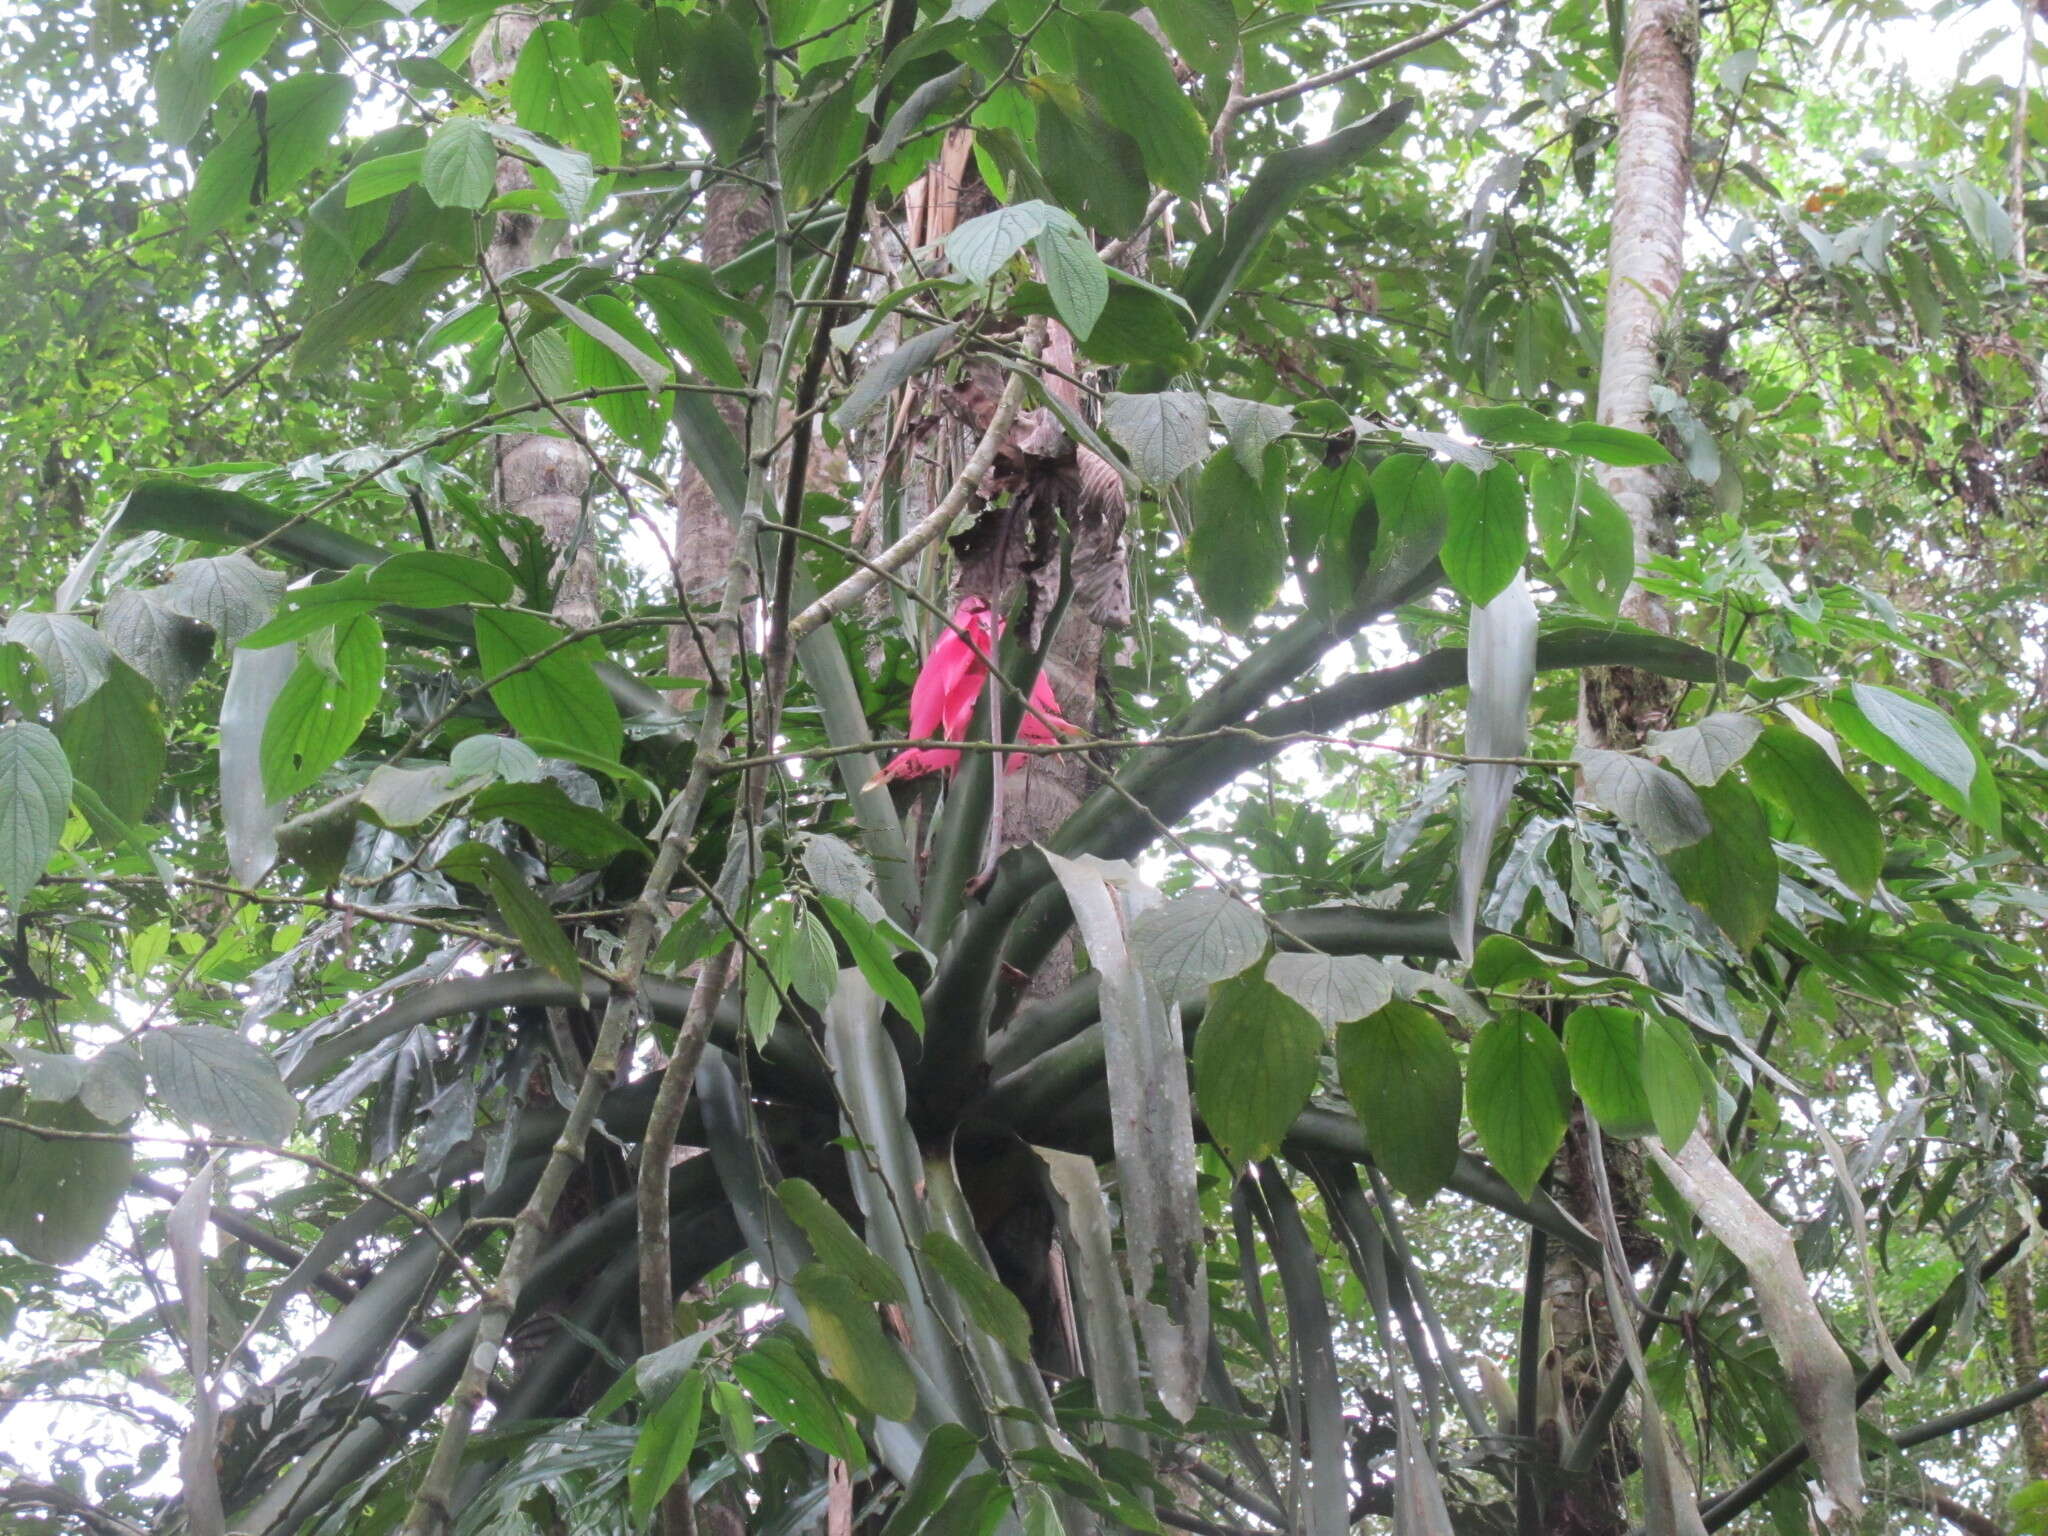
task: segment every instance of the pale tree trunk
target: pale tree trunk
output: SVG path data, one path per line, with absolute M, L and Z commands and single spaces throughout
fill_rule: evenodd
M 678 604 L 701 614 L 717 610 L 729 573 L 737 527 L 706 479 L 693 465 L 686 464 L 675 487 L 676 516 L 673 573 Z M 733 260 L 768 228 L 767 207 L 749 185 L 729 179 L 713 186 L 705 195 L 704 225 L 699 240 L 700 259 L 714 270 Z M 672 675 L 709 678 L 712 664 L 725 662 L 734 637 L 724 633 L 714 638 L 706 625 L 671 628 L 668 662 Z M 746 406 L 740 398 L 717 396 L 716 411 L 739 443 L 746 440 Z M 695 690 L 679 689 L 671 697 L 677 708 L 687 708 Z
M 2004 1282 L 2008 1343 L 2012 1359 L 2012 1376 L 2017 1381 L 2025 1381 L 2037 1374 L 2044 1363 L 2039 1340 L 2037 1296 L 2038 1257 L 2029 1255 L 2016 1264 Z M 2029 1481 L 2048 1479 L 2048 1401 L 2037 1400 L 2021 1407 L 2017 1413 L 2021 1470 Z
M 589 452 L 580 440 L 585 415 L 579 408 L 561 408 L 559 418 L 570 437 L 538 433 L 507 433 L 494 439 L 494 497 L 499 507 L 538 525 L 555 557 L 555 614 L 565 623 L 578 627 L 595 623 L 599 615 L 600 571 L 586 516 L 593 475 Z M 524 211 L 499 213 L 484 260 L 491 280 L 497 284 L 556 257 L 561 243 L 538 216 Z M 537 26 L 538 16 L 507 10 L 486 25 L 471 56 L 471 73 L 479 87 L 487 90 L 510 77 L 521 48 Z M 527 164 L 509 156 L 499 157 L 495 182 L 500 195 L 533 186 Z
M 1688 195 L 1698 21 L 1695 0 L 1638 0 L 1629 13 L 1618 93 L 1619 118 L 1606 317 L 1597 416 L 1601 423 L 1655 435 L 1651 389 L 1666 379 L 1666 349 L 1684 271 L 1683 242 Z M 1649 674 L 1618 668 L 1588 672 L 1582 693 L 1581 734 L 1588 744 L 1624 748 L 1638 745 L 1645 731 L 1665 725 L 1672 701 L 1667 685 Z M 1670 547 L 1673 502 L 1680 470 L 1668 467 L 1602 467 L 1600 481 L 1626 512 L 1634 531 L 1639 571 L 1652 553 Z M 1632 581 L 1622 603 L 1624 617 L 1666 633 L 1671 622 L 1662 602 Z
M 1666 379 L 1666 356 L 1684 273 L 1683 243 L 1691 175 L 1691 144 L 1698 23 L 1696 0 L 1635 0 L 1628 14 L 1617 95 L 1619 116 L 1604 339 L 1596 417 L 1601 423 L 1655 435 L 1651 390 Z M 1550 1247 L 1544 1284 L 1567 1430 L 1575 1430 L 1621 1359 L 1617 1334 L 1600 1277 L 1558 1245 Z M 1591 1229 L 1598 1220 L 1598 1179 L 1605 1178 L 1613 1196 L 1631 1263 L 1645 1259 L 1632 1218 L 1647 1191 L 1642 1159 L 1634 1145 L 1609 1138 L 1592 1142 L 1581 1111 L 1573 1118 L 1554 1193 L 1566 1210 Z M 1586 746 L 1622 749 L 1638 746 L 1650 731 L 1667 726 L 1676 698 L 1665 679 L 1632 668 L 1590 669 L 1582 680 L 1579 735 Z M 1556 1491 L 1545 1528 L 1574 1536 L 1618 1536 L 1630 1526 L 1622 1484 L 1634 1460 L 1612 1435 L 1585 1477 Z M 1672 508 L 1680 472 L 1675 467 L 1601 468 L 1600 481 L 1627 513 L 1635 538 L 1638 577 L 1653 554 L 1671 545 Z M 1661 633 L 1672 627 L 1666 606 L 1632 579 L 1621 606 L 1625 617 Z M 1602 1166 L 1593 1163 L 1595 1144 L 1603 1151 Z

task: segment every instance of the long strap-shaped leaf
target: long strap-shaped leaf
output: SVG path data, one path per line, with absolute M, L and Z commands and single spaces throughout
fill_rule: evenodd
M 1822 1317 L 1800 1265 L 1791 1236 L 1721 1162 L 1706 1139 L 1696 1132 L 1674 1156 L 1651 1141 L 1650 1152 L 1709 1232 L 1731 1252 L 1748 1272 L 1763 1324 L 1786 1371 L 1794 1406 L 1828 1493 L 1838 1507 L 1838 1518 L 1849 1529 L 1861 1514 L 1864 1486 L 1856 1420 L 1855 1378 L 1848 1361 Z
M 1063 1248 L 1070 1267 L 1071 1289 L 1090 1379 L 1099 1405 L 1106 1413 L 1138 1419 L 1144 1415 L 1144 1398 L 1127 1291 L 1115 1264 L 1108 1208 L 1095 1161 L 1083 1155 L 1040 1148 L 1038 1154 L 1046 1164 L 1057 1202 Z M 1106 1434 L 1110 1443 L 1143 1454 L 1147 1438 L 1134 1428 L 1113 1425 Z
M 909 1353 L 922 1369 L 921 1394 L 928 1383 L 934 1395 L 929 1408 L 936 1419 L 965 1424 L 979 1436 L 987 1434 L 974 1385 L 945 1325 L 933 1307 L 918 1264 L 916 1247 L 926 1228 L 919 1192 L 924 1176 L 923 1160 L 907 1118 L 907 1103 L 899 1057 L 881 1022 L 882 1003 L 857 970 L 841 971 L 837 988 L 825 1011 L 825 1051 L 837 1084 L 847 1128 L 858 1144 L 846 1154 L 850 1180 L 865 1219 L 866 1244 L 903 1280 L 907 1296 L 903 1311 Z
M 750 1251 L 776 1288 L 778 1306 L 800 1327 L 807 1327 L 806 1312 L 792 1279 L 814 1256 L 811 1245 L 770 1192 L 770 1180 L 776 1176 L 775 1160 L 749 1123 L 739 1080 L 725 1051 L 711 1049 L 701 1059 L 695 1084 L 696 1095 L 702 1104 L 707 1148 Z M 949 1410 L 944 1394 L 934 1387 L 915 1350 L 905 1351 L 918 1385 L 919 1407 L 916 1425 L 877 1420 L 874 1437 L 883 1462 L 905 1480 L 914 1472 L 924 1439 Z
M 1047 860 L 1064 890 L 1099 981 L 1104 1050 L 1115 1155 L 1122 1189 L 1132 1289 L 1156 1391 L 1170 1412 L 1185 1423 L 1198 1406 L 1210 1319 L 1201 1214 L 1197 1192 L 1193 1116 L 1177 1008 L 1146 980 L 1129 951 L 1129 925 L 1160 898 L 1128 865 L 1089 858 L 1070 860 L 1048 853 Z
M 1523 576 L 1519 572 L 1506 588 L 1488 604 L 1471 608 L 1467 672 L 1470 693 L 1467 711 L 1466 751 L 1472 757 L 1521 757 L 1528 751 L 1529 709 L 1536 665 L 1537 613 Z M 1504 818 L 1520 769 L 1504 763 L 1473 763 L 1467 766 L 1462 838 L 1460 846 L 1455 934 L 1461 954 L 1469 958 L 1493 840 Z
M 1342 1536 L 1349 1528 L 1349 1496 L 1344 1419 L 1331 1321 L 1321 1279 L 1321 1263 L 1283 1176 L 1269 1163 L 1246 1175 L 1257 1180 L 1251 1203 L 1265 1230 L 1280 1277 L 1288 1321 L 1288 1333 L 1304 1404 L 1309 1455 L 1307 1504 L 1302 1529 L 1310 1536 Z M 1436 1536 L 1420 1529 L 1412 1536 Z

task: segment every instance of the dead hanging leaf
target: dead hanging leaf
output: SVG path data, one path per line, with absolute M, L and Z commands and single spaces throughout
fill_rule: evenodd
M 1852 1529 L 1862 1511 L 1864 1486 L 1856 1417 L 1855 1378 L 1850 1364 L 1824 1321 L 1799 1263 L 1792 1236 L 1758 1203 L 1697 1133 L 1674 1156 L 1648 1142 L 1650 1152 L 1710 1233 L 1737 1258 L 1749 1275 L 1764 1326 L 1785 1369 L 1794 1406 L 1824 1487 L 1837 1506 L 1833 1519 L 1839 1529 Z
M 1490 603 L 1471 608 L 1467 664 L 1470 687 L 1466 743 L 1467 754 L 1481 758 L 1517 758 L 1527 751 L 1538 620 L 1535 606 L 1520 571 Z M 1506 763 L 1474 763 L 1467 766 L 1454 933 L 1461 955 L 1471 959 L 1477 914 L 1484 891 L 1493 840 L 1504 818 L 1521 769 Z
M 1209 1313 L 1191 1104 L 1178 1008 L 1146 975 L 1131 953 L 1134 920 L 1163 900 L 1128 864 L 1084 856 L 1071 861 L 1047 852 L 1045 857 L 1068 897 L 1092 966 L 1101 975 L 1101 1005 L 1115 1153 L 1124 1207 L 1126 1251 L 1139 1325 L 1157 1392 L 1169 1412 L 1185 1423 L 1198 1407 L 1208 1349 Z

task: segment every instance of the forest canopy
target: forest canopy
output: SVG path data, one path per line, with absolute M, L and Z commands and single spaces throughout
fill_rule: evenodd
M 0 1519 L 10 1531 L 111 1536 L 1195 1534 L 1199 1536 L 1703 1536 L 1711 1530 L 2048 1534 L 2044 913 L 2048 915 L 2047 371 L 2048 3 L 1582 0 L 59 0 L 0 17 L 0 955 Z

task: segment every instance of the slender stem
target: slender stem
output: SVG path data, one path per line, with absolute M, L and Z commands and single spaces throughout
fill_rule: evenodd
M 764 108 L 763 177 L 774 243 L 774 280 L 767 331 L 757 363 L 754 397 L 749 415 L 747 481 L 717 625 L 733 642 L 714 646 L 684 815 L 669 830 L 663 846 L 677 853 L 660 893 L 685 864 L 683 854 L 718 766 L 728 706 L 740 666 L 741 597 L 753 590 L 755 553 L 770 494 L 769 473 L 775 454 L 776 420 L 785 355 L 796 320 L 791 232 L 783 193 L 777 143 L 780 97 L 771 72 Z M 641 1344 L 644 1353 L 665 1347 L 674 1340 L 668 1185 L 674 1147 L 716 1009 L 732 970 L 733 950 L 729 947 L 704 965 L 659 1086 L 641 1147 L 637 1186 Z M 684 1478 L 662 1504 L 661 1526 L 665 1536 L 693 1536 L 697 1525 Z M 763 3 L 757 7 L 764 36 L 772 48 L 773 24 Z M 772 738 L 775 701 L 770 697 L 767 731 Z
M 854 607 L 890 573 L 900 568 L 943 535 L 966 508 L 994 464 L 1023 405 L 1028 379 L 1022 371 L 1012 374 L 982 436 L 943 501 L 864 568 L 853 573 L 790 620 L 787 632 L 793 645 L 836 616 Z M 1032 321 L 1030 352 L 1042 345 L 1043 321 Z
M 1510 0 L 1486 0 L 1481 4 L 1430 29 L 1322 74 L 1304 78 L 1265 92 L 1245 96 L 1238 102 L 1239 112 L 1256 109 L 1340 83 L 1418 52 L 1436 42 L 1454 35 L 1490 15 L 1508 8 Z
M 1516 1435 L 1526 1448 L 1537 1444 L 1536 1421 L 1538 1411 L 1544 1293 L 1548 1239 L 1542 1228 L 1531 1228 L 1519 1331 Z M 1533 1453 L 1526 1451 L 1517 1461 L 1516 1490 L 1516 1536 L 1541 1536 L 1543 1500 Z
M 781 521 L 792 528 L 801 524 L 821 381 L 830 351 L 832 330 L 840 323 L 856 250 L 864 232 L 874 166 L 872 154 L 886 122 L 892 91 L 886 68 L 888 59 L 908 34 L 917 14 L 916 0 L 890 0 L 876 67 L 883 72 L 883 84 L 878 87 L 847 201 L 847 210 L 826 285 L 823 310 L 815 317 L 810 346 L 793 401 L 794 425 L 789 445 Z M 778 548 L 768 619 L 763 678 L 770 698 L 779 694 L 789 668 L 794 640 L 788 624 L 798 540 L 785 532 Z

